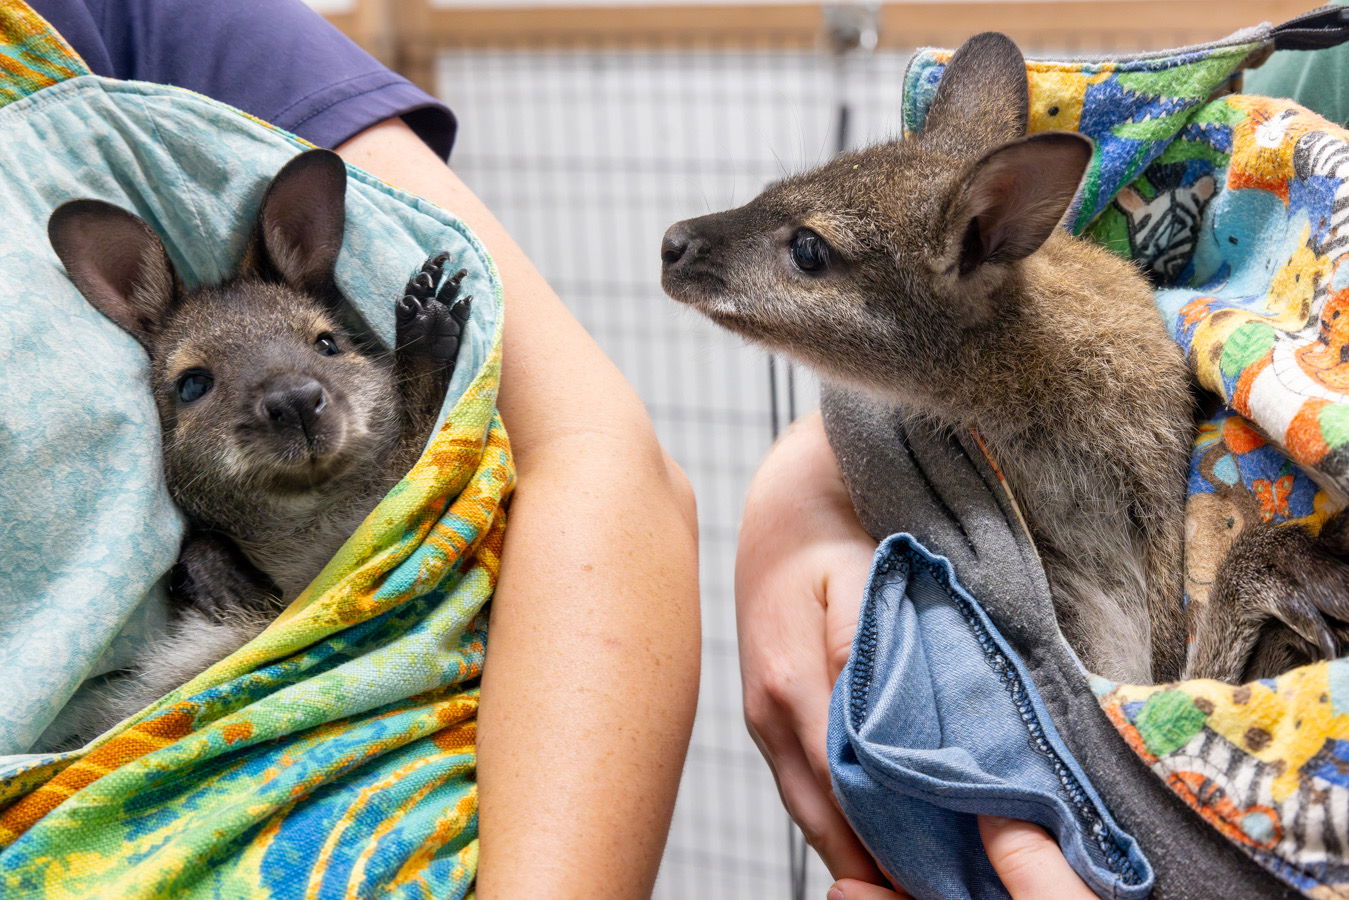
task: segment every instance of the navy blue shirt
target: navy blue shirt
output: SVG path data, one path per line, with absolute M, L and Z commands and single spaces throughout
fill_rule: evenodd
M 375 60 L 299 0 L 27 0 L 75 48 L 95 74 L 179 86 L 219 100 L 290 131 L 322 147 L 331 148 L 380 121 L 399 115 L 441 158 L 447 158 L 457 129 L 454 117 L 446 106 Z

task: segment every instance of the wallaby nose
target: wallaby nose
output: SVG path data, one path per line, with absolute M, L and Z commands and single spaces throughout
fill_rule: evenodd
M 273 377 L 264 386 L 262 402 L 263 411 L 271 423 L 278 428 L 299 428 L 309 435 L 327 403 L 327 396 L 321 384 L 313 378 L 295 375 Z
M 664 268 L 674 267 L 686 254 L 692 241 L 690 231 L 685 222 L 680 222 L 671 226 L 664 235 L 661 246 L 661 257 Z

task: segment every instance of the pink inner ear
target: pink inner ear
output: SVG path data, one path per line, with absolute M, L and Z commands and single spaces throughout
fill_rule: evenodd
M 53 247 L 65 265 L 69 276 L 91 305 L 144 343 L 174 302 L 176 291 L 173 273 L 159 237 L 139 217 L 103 201 L 77 200 L 64 205 L 54 212 L 50 228 Z
M 264 198 L 261 219 L 264 246 L 273 265 L 284 279 L 294 287 L 305 289 L 315 287 L 332 276 L 344 229 L 345 169 L 340 160 L 328 152 L 310 151 L 294 159 L 277 175 Z
M 962 259 L 961 271 L 968 271 L 984 261 L 1011 262 L 1028 256 L 1040 247 L 1058 224 L 1071 203 L 1091 155 L 1090 141 L 1075 135 L 1049 132 L 1020 139 L 993 150 L 974 166 L 967 181 L 965 209 L 976 221 L 980 236 L 979 259 Z

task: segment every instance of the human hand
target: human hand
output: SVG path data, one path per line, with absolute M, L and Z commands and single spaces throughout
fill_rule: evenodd
M 978 819 L 981 837 L 990 862 L 1013 900 L 1029 900 L 1050 896 L 1067 900 L 1090 900 L 1096 896 L 1069 866 L 1058 845 L 1045 830 L 1029 822 L 981 815 Z M 909 895 L 873 884 L 850 878 L 836 882 L 828 893 L 828 900 L 895 900 Z
M 749 731 L 772 770 L 784 805 L 834 877 L 879 882 L 885 880 L 843 817 L 833 797 L 825 748 L 829 705 L 833 686 L 850 652 L 865 582 L 876 546 L 858 522 L 818 413 L 797 421 L 769 453 L 750 487 L 742 524 L 736 567 L 737 623 L 746 720 Z

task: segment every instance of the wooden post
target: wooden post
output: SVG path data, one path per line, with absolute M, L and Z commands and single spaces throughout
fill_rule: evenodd
M 395 38 L 394 68 L 415 84 L 432 94 L 436 92 L 435 56 L 438 50 L 455 44 L 452 16 L 442 17 L 444 10 L 432 8 L 431 0 L 388 0 Z M 440 33 L 433 32 L 431 25 L 433 18 L 443 20 Z
M 880 47 L 896 50 L 931 45 L 954 47 L 979 30 L 1002 30 L 1019 43 L 1066 50 L 1158 49 L 1215 39 L 1262 21 L 1279 22 L 1307 10 L 1306 0 L 1035 0 L 944 2 L 940 0 L 898 0 L 881 6 Z M 431 6 L 428 0 L 397 0 L 420 8 L 414 36 L 407 29 L 412 20 L 399 12 L 399 38 L 435 47 L 576 44 L 595 38 L 631 46 L 655 46 L 700 43 L 761 45 L 767 35 L 775 46 L 815 47 L 822 38 L 823 4 L 704 4 L 634 3 L 623 6 L 517 7 Z

